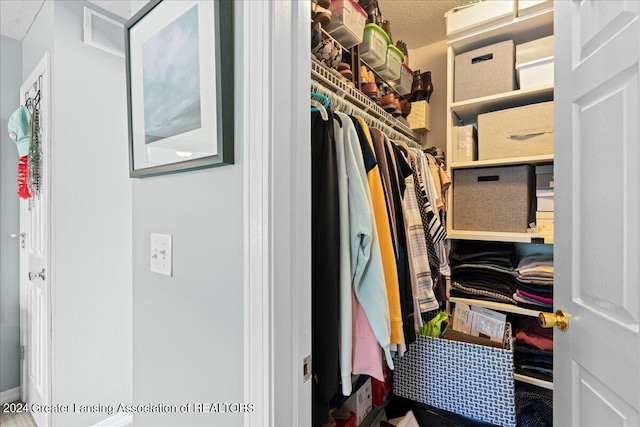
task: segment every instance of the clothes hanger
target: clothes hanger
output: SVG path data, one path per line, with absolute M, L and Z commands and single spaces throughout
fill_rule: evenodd
M 310 92 L 311 100 L 310 102 L 313 107 L 311 109 L 312 112 L 319 111 L 321 116 L 324 121 L 327 121 L 329 117 L 326 109 L 329 105 L 329 99 L 324 95 L 312 91 Z
M 319 101 L 315 99 L 311 99 L 309 103 L 313 106 L 311 109 L 312 113 L 317 111 L 320 113 L 321 117 L 325 122 L 329 119 L 327 111 L 323 104 L 319 102 Z

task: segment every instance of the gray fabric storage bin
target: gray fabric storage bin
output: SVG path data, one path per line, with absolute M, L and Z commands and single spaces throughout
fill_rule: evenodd
M 461 54 L 455 56 L 454 73 L 454 102 L 517 90 L 515 74 L 515 46 L 513 40 L 508 40 Z
M 453 170 L 453 230 L 493 231 L 500 232 L 527 232 L 532 210 L 534 181 L 534 167 L 527 165 L 487 168 L 459 169 Z
M 554 114 L 553 101 L 541 103 L 487 113 L 478 115 L 478 160 L 509 158 L 553 154 L 554 138 Z

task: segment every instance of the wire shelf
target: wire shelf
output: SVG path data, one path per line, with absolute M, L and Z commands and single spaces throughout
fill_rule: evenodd
M 351 103 L 365 115 L 369 115 L 378 124 L 382 125 L 390 136 L 394 134 L 402 135 L 403 139 L 407 139 L 420 144 L 420 136 L 381 108 L 360 91 L 348 85 L 330 71 L 323 65 L 313 57 L 311 57 L 312 61 L 311 66 L 311 78 L 321 87 Z

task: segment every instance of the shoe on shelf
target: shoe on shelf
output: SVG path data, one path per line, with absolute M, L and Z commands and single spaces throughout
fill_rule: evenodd
M 353 80 L 353 72 L 349 69 L 342 69 L 344 70 L 340 70 L 339 73 L 350 81 Z
M 331 415 L 332 415 L 334 419 L 339 420 L 347 420 L 352 417 L 352 412 L 347 409 L 343 406 L 344 407 L 337 408 L 333 411 Z
M 381 98 L 380 105 L 384 110 L 388 112 L 392 112 L 396 110 L 396 103 L 395 105 L 396 100 L 395 95 L 392 93 L 388 93 L 390 94 L 385 95 Z
M 363 85 L 362 86 L 361 91 L 375 102 L 378 103 L 380 102 L 380 92 L 378 86 L 374 83 L 367 83 Z
M 320 6 L 320 4 L 319 3 L 316 7 L 316 15 L 314 19 L 314 23 L 317 22 L 324 27 L 330 23 L 332 16 L 332 12 L 329 10 Z
M 317 3 L 319 6 L 324 8 L 327 9 L 330 7 L 331 1 L 332 0 L 317 0 Z

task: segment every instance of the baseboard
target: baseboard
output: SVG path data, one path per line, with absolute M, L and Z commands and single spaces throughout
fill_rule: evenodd
M 124 427 L 132 424 L 133 420 L 133 413 L 118 413 L 94 425 L 93 427 Z
M 0 404 L 9 403 L 16 401 L 20 399 L 20 386 L 1 392 L 0 393 Z

